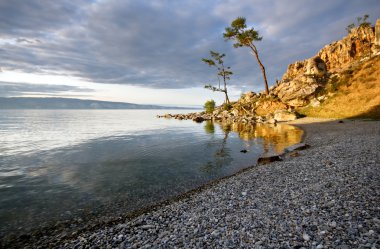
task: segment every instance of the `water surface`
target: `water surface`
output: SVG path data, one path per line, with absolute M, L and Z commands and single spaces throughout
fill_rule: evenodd
M 302 131 L 292 126 L 284 125 L 263 125 L 225 124 L 221 125 L 205 122 L 200 124 L 190 121 L 169 120 L 156 118 L 156 114 L 171 113 L 178 113 L 179 110 L 15 110 L 0 110 L 0 236 L 13 232 L 24 232 L 35 228 L 48 226 L 58 221 L 73 220 L 86 220 L 86 217 L 115 217 L 187 191 L 215 179 L 232 174 L 241 169 L 255 164 L 259 156 L 265 153 L 281 152 L 285 147 L 300 142 Z M 240 153 L 244 148 L 248 153 Z

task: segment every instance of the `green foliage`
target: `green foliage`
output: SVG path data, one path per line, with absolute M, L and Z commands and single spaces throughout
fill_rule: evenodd
M 357 17 L 357 25 L 359 28 L 362 27 L 366 27 L 371 25 L 371 23 L 367 21 L 369 17 L 368 13 L 367 15 L 366 13 L 363 17 Z M 350 33 L 351 33 L 354 28 L 356 27 L 355 23 L 353 23 L 349 24 L 346 28 L 347 32 Z
M 350 33 L 351 33 L 354 28 L 355 28 L 355 24 L 353 23 L 349 24 L 346 28 L 347 32 Z
M 234 72 L 230 71 L 230 67 L 225 67 L 223 59 L 225 57 L 225 53 L 221 54 L 217 52 L 213 51 L 210 51 L 211 57 L 212 58 L 202 58 L 202 61 L 209 65 L 211 67 L 215 67 L 217 70 L 218 87 L 213 86 L 210 84 L 205 85 L 205 88 L 214 91 L 223 92 L 225 95 L 225 103 L 229 103 L 229 100 L 227 90 L 227 81 L 231 79 L 230 78 L 233 73 Z M 221 85 L 221 78 L 223 81 L 224 86 L 225 87 L 221 88 L 220 83 Z
M 259 57 L 258 51 L 254 43 L 254 42 L 263 40 L 258 31 L 253 28 L 248 28 L 246 24 L 246 19 L 243 17 L 238 17 L 232 22 L 230 27 L 226 27 L 223 36 L 226 41 L 230 40 L 234 41 L 233 47 L 237 48 L 242 47 L 249 47 L 255 56 L 258 63 L 261 69 L 263 75 L 266 93 L 269 94 L 268 82 L 266 77 L 265 68 L 262 63 Z
M 219 88 L 215 87 L 210 84 L 206 85 L 205 84 L 204 88 L 211 90 L 214 92 L 218 91 L 219 92 L 224 92 L 224 89 Z
M 247 28 L 246 21 L 247 20 L 243 17 L 238 17 L 232 22 L 230 27 L 226 27 L 225 29 L 225 33 L 223 35 L 226 41 L 227 40 L 235 40 L 235 43 L 232 45 L 236 48 L 245 46 L 250 47 L 251 47 L 254 41 L 261 41 L 262 37 L 259 36 L 259 32 L 255 30 L 253 29 L 255 28 Z
M 204 128 L 206 133 L 211 134 L 215 133 L 215 127 L 212 121 L 206 121 Z
M 215 105 L 216 105 L 214 100 L 209 100 L 205 102 L 204 106 L 206 113 L 212 113 L 214 110 L 215 109 Z
M 224 110 L 228 111 L 232 109 L 232 105 L 227 103 L 224 103 L 223 106 L 223 110 Z

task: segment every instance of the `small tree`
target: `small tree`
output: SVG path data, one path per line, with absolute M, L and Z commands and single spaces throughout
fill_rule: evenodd
M 371 23 L 367 21 L 369 17 L 369 16 L 370 15 L 366 14 L 362 17 L 357 17 L 357 24 L 358 28 L 363 27 L 367 27 L 371 25 Z M 351 33 L 354 28 L 356 27 L 355 23 L 352 23 L 346 27 L 347 32 L 350 33 Z
M 215 91 L 223 92 L 225 95 L 225 104 L 229 104 L 230 102 L 228 95 L 227 88 L 227 81 L 230 80 L 230 76 L 234 73 L 228 69 L 230 69 L 230 67 L 226 67 L 224 66 L 223 57 L 225 57 L 225 54 L 219 54 L 218 52 L 210 51 L 211 56 L 212 58 L 211 59 L 203 58 L 202 61 L 209 65 L 211 67 L 216 67 L 218 72 L 217 74 L 218 84 L 219 82 L 218 87 L 215 87 L 210 84 L 206 85 L 205 84 L 205 88 Z M 224 88 L 221 88 L 220 83 L 221 85 L 221 78 L 222 78 L 224 86 Z
M 246 21 L 245 17 L 238 17 L 232 22 L 230 27 L 225 27 L 225 33 L 223 33 L 225 40 L 233 40 L 236 42 L 232 45 L 236 48 L 242 47 L 246 47 L 250 48 L 252 53 L 255 57 L 261 69 L 264 81 L 266 94 L 269 94 L 269 91 L 265 68 L 260 59 L 257 48 L 254 43 L 254 42 L 263 40 L 261 39 L 263 38 L 259 36 L 259 32 L 251 28 L 247 28 Z
M 215 101 L 213 100 L 209 100 L 205 102 L 204 107 L 206 112 L 208 113 L 212 113 L 214 111 L 215 107 Z
M 351 30 L 355 28 L 355 24 L 353 23 L 352 23 L 346 27 L 347 32 L 350 33 L 353 31 Z

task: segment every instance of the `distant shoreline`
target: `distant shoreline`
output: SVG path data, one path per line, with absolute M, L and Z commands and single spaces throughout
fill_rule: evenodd
M 153 105 L 139 104 L 119 102 L 100 101 L 94 100 L 90 100 L 67 98 L 42 98 L 20 97 L 12 97 L 8 98 L 0 97 L 0 110 L 14 110 L 18 109 L 31 110 L 41 110 L 45 109 L 50 110 L 134 110 L 132 109 L 141 110 L 198 110 L 198 108 L 192 107 L 169 106 Z

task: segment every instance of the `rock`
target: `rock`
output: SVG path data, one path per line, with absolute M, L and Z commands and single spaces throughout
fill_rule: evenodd
M 323 79 L 327 74 L 327 70 L 326 66 L 325 61 L 320 58 L 319 56 L 316 56 L 307 60 L 306 59 L 306 64 L 304 70 L 305 70 L 303 74 L 305 76 L 311 76 L 314 78 L 319 78 Z
M 200 123 L 204 121 L 205 119 L 203 117 L 199 116 L 195 117 L 192 119 L 192 120 L 198 123 Z
M 219 115 L 221 111 L 219 110 L 221 109 L 216 109 L 218 110 L 214 110 L 212 114 L 214 115 L 212 116 L 216 116 Z
M 367 234 L 369 236 L 371 236 L 375 233 L 374 230 L 369 230 Z
M 332 221 L 329 225 L 331 226 L 329 227 L 335 228 L 337 225 L 338 224 L 334 221 Z
M 323 48 L 313 57 L 303 61 L 299 61 L 289 65 L 287 70 L 278 84 L 271 92 L 279 98 L 283 102 L 291 106 L 298 107 L 302 107 L 309 104 L 315 107 L 321 103 L 314 99 L 319 90 L 323 88 L 327 81 L 330 75 L 334 75 L 345 67 L 360 59 L 370 55 L 372 50 L 380 52 L 380 20 L 378 20 L 374 31 L 372 27 L 368 26 L 363 26 L 353 29 L 351 33 L 342 39 L 328 45 Z
M 249 152 L 245 149 L 244 149 L 239 152 L 243 153 L 245 153 Z
M 295 113 L 294 112 L 290 112 L 286 110 L 279 110 L 274 113 L 274 119 L 280 122 L 289 121 L 291 121 L 297 119 L 297 117 Z
M 271 118 L 267 120 L 266 123 L 272 124 L 276 124 L 277 122 L 277 120 L 273 118 Z
M 146 230 L 155 228 L 155 226 L 153 225 L 142 225 L 141 228 L 142 229 Z
M 216 237 L 218 237 L 220 233 L 219 232 L 218 230 L 214 230 L 211 234 L 211 236 L 215 238 Z
M 353 29 L 349 35 L 340 40 L 327 45 L 319 51 L 318 55 L 321 59 L 325 61 L 328 71 L 335 71 L 342 68 L 347 64 L 352 62 L 358 58 L 365 56 L 370 53 L 371 49 L 371 43 L 375 43 L 375 34 L 371 26 L 363 26 L 358 28 Z
M 322 83 L 318 83 L 317 81 L 312 80 L 308 82 L 308 78 L 313 79 L 312 74 L 307 77 L 302 75 L 290 81 L 281 83 L 274 91 L 280 99 L 283 102 L 291 106 L 296 106 L 294 107 L 302 106 L 306 106 L 309 102 L 309 98 L 314 96 L 317 90 L 321 87 Z
M 230 112 L 235 116 L 239 116 L 239 111 L 236 109 L 234 109 Z
M 288 106 L 284 103 L 282 102 L 278 99 L 270 98 L 266 98 L 268 99 L 259 100 L 261 101 L 256 102 L 257 106 L 255 109 L 255 114 L 261 116 L 267 115 L 268 113 L 271 114 L 278 110 L 287 110 L 288 108 Z
M 294 151 L 289 154 L 291 157 L 296 157 L 300 156 L 300 153 L 296 151 Z
M 375 29 L 375 39 L 374 43 L 373 52 L 376 54 L 380 54 L 380 20 L 379 18 L 376 22 Z
M 310 240 L 310 236 L 306 233 L 304 233 L 303 236 L 302 236 L 304 241 L 309 241 Z
M 247 92 L 243 95 L 243 98 L 245 102 L 249 102 L 252 98 L 256 96 L 256 93 L 255 93 L 251 91 Z
M 375 43 L 374 41 L 375 45 L 376 45 L 380 46 L 380 19 L 377 19 L 375 27 Z
M 286 148 L 285 151 L 286 152 L 291 152 L 295 150 L 305 150 L 311 147 L 309 144 L 302 143 L 298 143 L 298 144 L 293 145 Z
M 314 99 L 310 100 L 310 101 L 309 105 L 313 107 L 315 107 L 320 106 L 321 102 L 317 99 Z
M 272 156 L 260 157 L 258 160 L 258 164 L 265 164 L 276 161 L 282 161 L 282 159 L 279 155 L 276 155 Z

